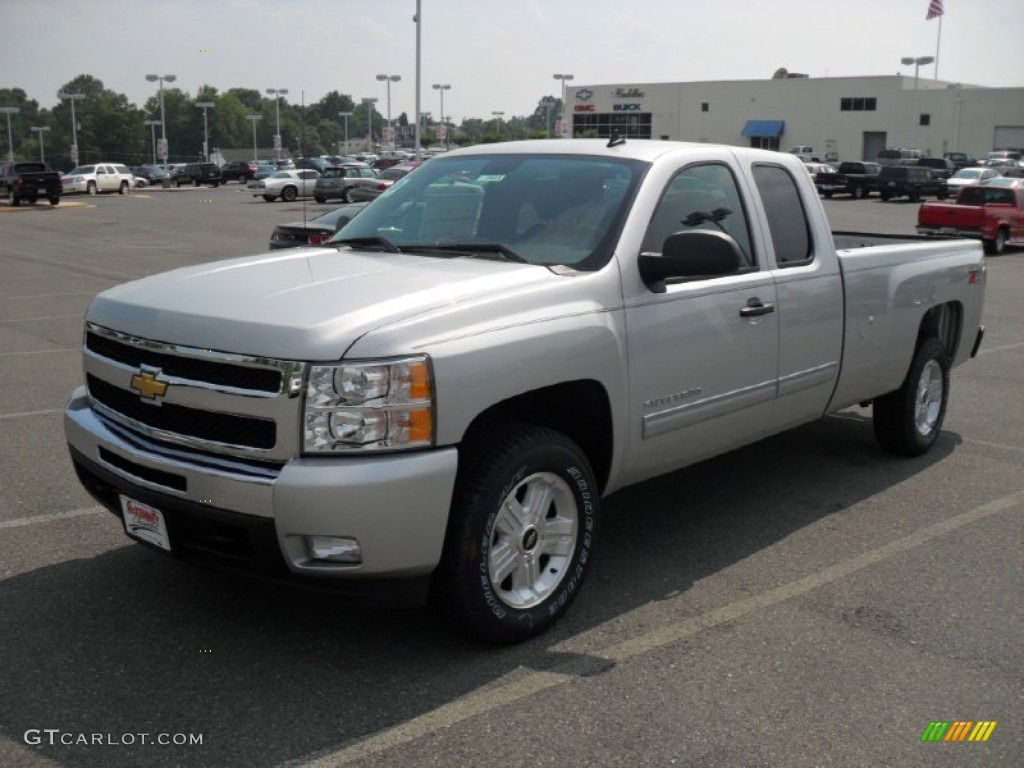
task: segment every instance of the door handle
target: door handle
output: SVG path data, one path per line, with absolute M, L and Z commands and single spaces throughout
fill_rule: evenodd
M 775 306 L 771 303 L 762 303 L 758 298 L 751 298 L 745 307 L 741 309 L 739 313 L 741 317 L 754 317 L 769 314 L 775 312 Z

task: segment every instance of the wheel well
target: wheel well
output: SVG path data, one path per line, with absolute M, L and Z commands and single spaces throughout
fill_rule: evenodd
M 957 301 L 938 305 L 929 310 L 922 319 L 918 335 L 918 347 L 924 339 L 931 337 L 937 338 L 943 346 L 950 361 L 954 359 L 960 343 L 962 328 L 962 305 Z
M 586 455 L 600 487 L 606 486 L 610 470 L 613 436 L 610 404 L 605 390 L 597 381 L 585 380 L 562 383 L 521 394 L 492 406 L 477 416 L 466 430 L 462 444 L 478 440 L 486 440 L 489 433 L 499 424 L 515 422 L 542 425 L 563 433 L 579 446 Z

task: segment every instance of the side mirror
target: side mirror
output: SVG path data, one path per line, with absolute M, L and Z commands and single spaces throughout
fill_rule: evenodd
M 706 277 L 722 276 L 739 272 L 742 256 L 739 246 L 731 236 L 723 232 L 704 230 L 694 230 L 672 234 L 664 241 L 662 253 L 640 253 L 638 260 L 638 267 L 644 283 L 654 292 L 664 292 L 666 281 L 673 280 L 678 281 Z

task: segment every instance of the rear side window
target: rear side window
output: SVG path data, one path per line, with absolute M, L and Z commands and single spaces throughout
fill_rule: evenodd
M 778 266 L 783 267 L 795 266 L 810 263 L 813 257 L 809 223 L 796 183 L 788 171 L 778 166 L 761 165 L 753 167 L 753 175 L 764 206 Z

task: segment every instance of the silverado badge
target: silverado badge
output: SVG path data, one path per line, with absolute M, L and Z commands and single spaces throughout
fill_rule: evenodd
M 159 370 L 153 371 L 145 370 L 135 374 L 131 377 L 130 384 L 131 389 L 139 393 L 140 397 L 145 400 L 155 401 L 159 398 L 164 396 L 168 387 L 168 383 L 163 381 L 158 380 Z

